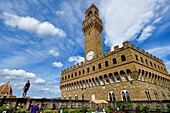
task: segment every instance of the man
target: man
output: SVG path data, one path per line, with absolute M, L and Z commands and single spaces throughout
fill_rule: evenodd
M 24 91 L 22 97 L 25 97 L 30 86 L 30 81 L 28 80 L 23 89 Z
M 39 108 L 38 105 L 40 104 L 37 104 L 33 106 L 31 110 L 31 113 L 38 113 Z

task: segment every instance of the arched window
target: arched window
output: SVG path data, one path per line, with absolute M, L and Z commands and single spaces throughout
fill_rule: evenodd
M 146 95 L 148 100 L 151 100 L 150 94 L 148 88 L 146 91 L 145 89 L 145 93 Z
M 131 70 L 127 69 L 126 72 L 130 79 L 131 80 L 135 79 L 134 78 L 133 74 L 132 74 Z
M 154 91 L 155 99 L 158 100 L 159 100 L 158 94 L 156 90 Z
M 153 67 L 152 62 L 150 62 L 151 67 Z
M 113 64 L 117 64 L 117 62 L 116 58 L 111 59 L 113 60 Z
M 122 101 L 130 101 L 131 99 L 130 94 L 128 90 L 123 90 L 121 91 L 122 97 Z
M 146 58 L 145 61 L 148 66 L 148 62 Z
M 68 75 L 68 79 L 70 79 L 70 75 Z
M 73 78 L 73 72 L 71 75 L 71 78 Z
M 99 76 L 100 84 L 100 85 L 104 85 L 104 81 L 102 76 Z
M 165 100 L 166 100 L 166 97 L 164 92 L 162 90 L 161 95 L 162 93 L 162 99 Z
M 85 73 L 84 68 L 82 72 L 84 74 Z
M 144 62 L 142 56 L 141 59 L 142 64 Z
M 62 77 L 62 82 L 64 79 L 64 77 Z
M 69 100 L 71 100 L 71 95 L 69 95 Z
M 121 69 L 120 74 L 122 78 L 122 81 L 127 81 L 128 80 L 126 75 L 124 71 L 122 70 Z
M 112 73 L 109 73 L 109 75 L 110 83 L 114 83 L 115 81 L 113 76 Z
M 117 71 L 116 73 L 115 71 L 114 76 L 115 76 L 117 80 L 115 81 L 120 82 L 121 79 Z
M 78 100 L 78 95 L 76 93 L 75 98 L 75 100 Z
M 98 66 L 99 69 L 101 69 L 101 63 L 99 63 Z
M 95 66 L 92 67 L 93 71 L 95 71 Z
M 79 75 L 81 75 L 81 71 L 79 71 Z
M 123 55 L 121 56 L 122 62 L 125 61 L 126 61 L 126 59 L 125 55 Z
M 108 67 L 109 65 L 108 61 L 105 61 L 105 66 Z
M 116 101 L 115 93 L 113 91 L 109 91 L 108 96 L 109 101 Z
M 87 68 L 87 73 L 89 73 L 90 69 L 91 68 Z
M 91 10 L 88 14 L 89 18 L 92 14 L 92 11 Z
M 104 77 L 105 81 L 105 84 L 109 84 L 109 80 L 107 75 L 105 73 Z
M 139 56 L 135 55 L 136 60 L 138 61 L 138 57 Z
M 96 76 L 95 81 L 96 79 L 96 84 L 99 85 L 100 85 L 100 82 L 98 78 Z
M 64 96 L 64 100 L 66 100 L 66 96 Z
M 77 76 L 77 72 L 75 72 L 75 78 Z

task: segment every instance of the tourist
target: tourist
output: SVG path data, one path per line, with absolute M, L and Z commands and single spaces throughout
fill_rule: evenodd
M 40 104 L 37 104 L 33 106 L 31 110 L 31 113 L 38 113 L 39 107 L 38 105 Z

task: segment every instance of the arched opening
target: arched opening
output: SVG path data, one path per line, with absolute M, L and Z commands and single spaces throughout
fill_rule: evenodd
M 128 90 L 123 90 L 121 91 L 122 97 L 122 101 L 130 101 L 131 99 L 130 94 Z
M 127 69 L 126 72 L 129 78 L 129 80 L 134 80 L 134 77 L 130 69 Z
M 121 69 L 120 73 L 122 80 L 123 81 L 127 81 L 128 80 L 126 75 L 124 71 L 122 70 Z
M 99 69 L 101 69 L 101 63 L 99 63 L 98 66 Z
M 114 75 L 116 78 L 116 82 L 120 82 L 121 80 L 120 76 L 119 76 L 118 72 L 115 72 Z
M 104 81 L 102 76 L 99 76 L 100 84 L 100 85 L 104 85 Z
M 114 83 L 115 81 L 112 73 L 109 73 L 109 75 L 110 83 Z
M 158 100 L 159 100 L 158 94 L 156 90 L 154 91 L 155 99 Z
M 126 61 L 126 59 L 125 55 L 122 55 L 121 58 L 122 62 Z
M 108 67 L 109 65 L 108 61 L 105 61 L 105 67 Z
M 112 101 L 115 102 L 116 100 L 115 93 L 113 91 L 109 91 L 108 96 L 108 101 Z
M 105 84 L 109 84 L 109 80 L 107 75 L 105 73 L 104 77 L 105 81 Z
M 96 76 L 95 81 L 96 79 L 96 84 L 99 85 L 100 85 L 100 82 L 98 78 Z
M 89 17 L 92 15 L 92 11 L 91 10 L 88 14 L 88 18 Z
M 76 93 L 75 98 L 75 100 L 78 100 L 78 95 Z
M 139 56 L 135 55 L 136 60 L 138 61 L 138 57 Z
M 113 64 L 117 64 L 117 62 L 116 58 L 114 58 L 112 59 L 113 63 Z
M 146 89 L 145 92 L 146 96 L 148 100 L 151 100 L 150 94 L 148 89 Z

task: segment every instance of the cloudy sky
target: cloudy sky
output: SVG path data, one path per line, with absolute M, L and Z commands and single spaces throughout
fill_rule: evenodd
M 100 0 L 39 0 L 1 0 L 0 3 L 0 85 L 4 84 L 8 80 L 10 80 L 10 84 L 13 88 L 13 94 L 19 97 L 21 97 L 25 83 L 29 80 L 31 81 L 31 86 L 28 92 L 28 96 L 43 98 L 41 97 L 53 98 L 60 97 L 59 83 L 62 70 L 71 66 L 84 60 L 84 36 L 81 30 L 82 28 L 82 21 L 84 17 L 85 10 L 89 7 L 91 3 L 95 3 L 99 10 L 99 14 L 103 21 L 103 25 L 104 29 L 102 35 L 104 53 L 109 47 L 112 51 L 115 45 L 122 46 L 122 42 L 127 41 L 127 40 L 139 47 L 145 50 L 163 60 L 170 73 L 170 0 L 164 0 L 106 0 L 108 1 Z

